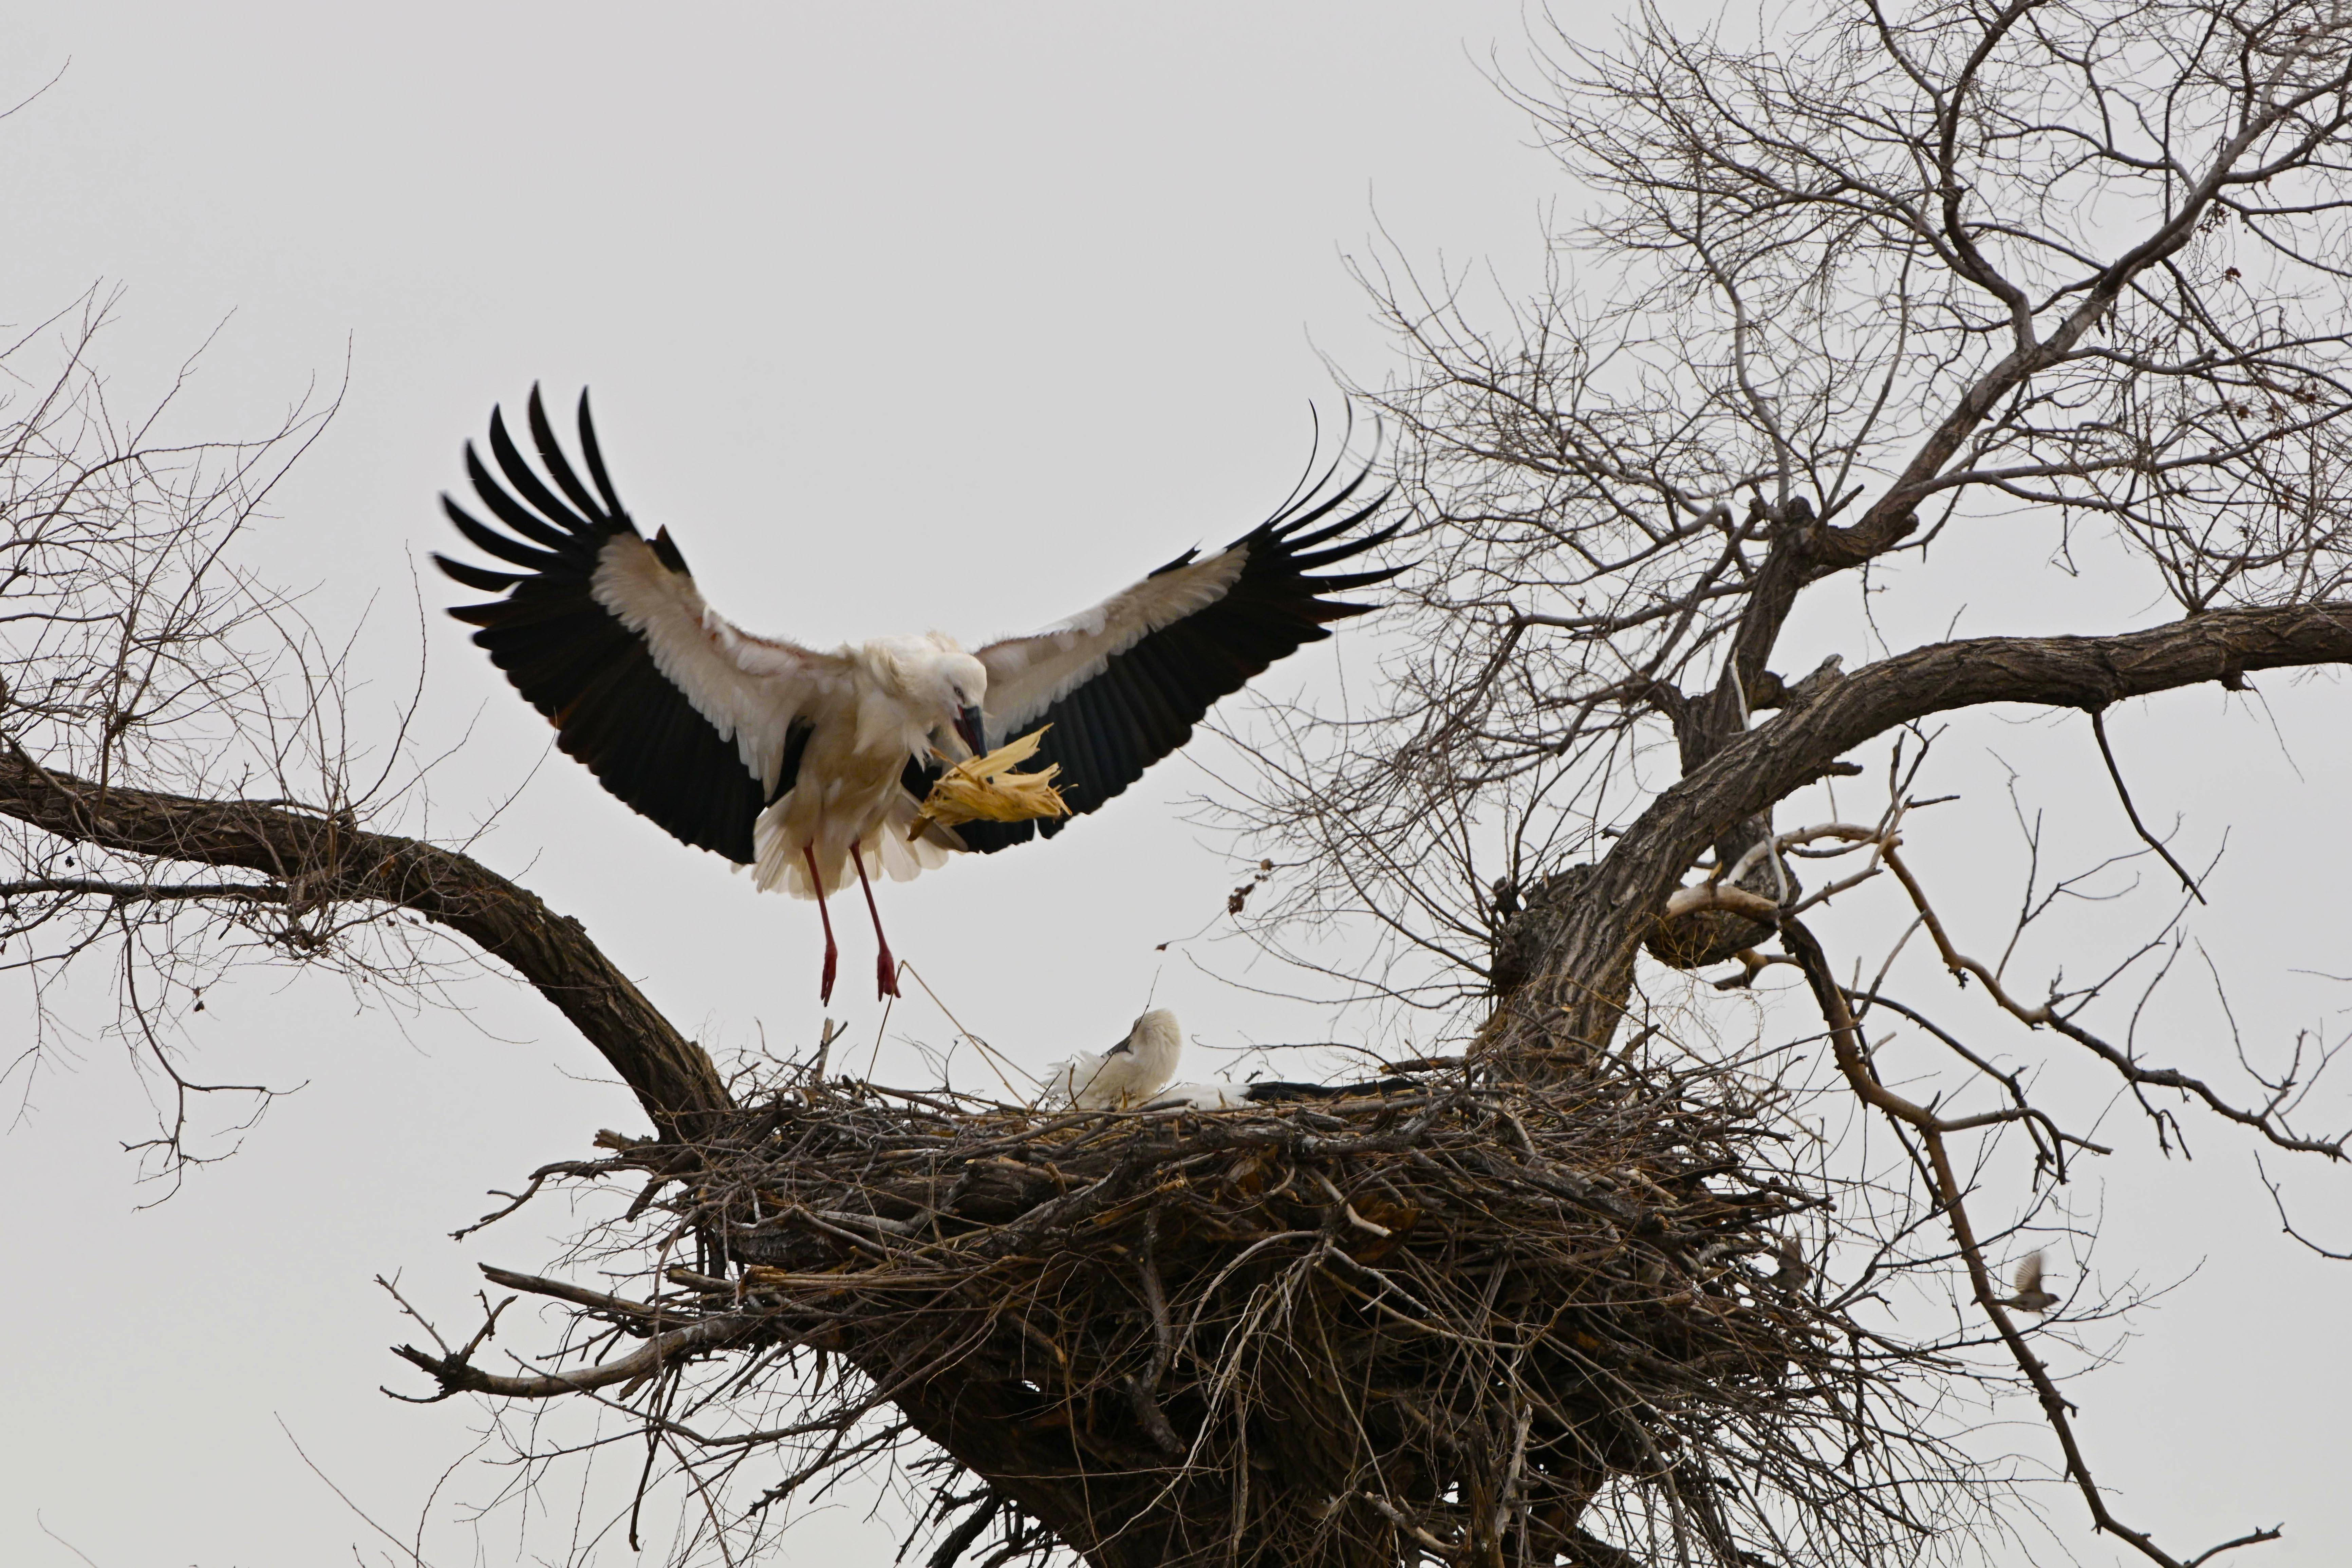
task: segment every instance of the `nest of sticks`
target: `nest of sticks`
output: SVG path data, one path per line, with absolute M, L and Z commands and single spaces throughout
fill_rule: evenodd
M 709 1409 L 763 1387 L 770 1403 L 743 1421 L 796 1449 L 763 1504 L 921 1433 L 946 1447 L 927 1507 L 937 1563 L 1043 1558 L 1059 1542 L 1108 1563 L 1634 1563 L 1672 1531 L 1686 1562 L 1788 1563 L 1837 1542 L 1842 1561 L 1872 1561 L 1929 1531 L 1903 1492 L 1920 1468 L 1891 1458 L 1863 1331 L 1821 1300 L 1804 1258 L 1823 1189 L 1793 1173 L 1774 1092 L 1722 1071 L 1635 1067 L 1620 1058 L 1582 1078 L 1530 1088 L 1453 1064 L 1388 1093 L 1236 1111 L 1045 1112 L 836 1079 L 775 1088 L 721 1134 L 691 1145 L 604 1138 L 613 1156 L 541 1173 L 649 1181 L 600 1250 L 632 1259 L 643 1288 L 623 1296 L 493 1269 L 498 1283 L 570 1302 L 603 1347 L 571 1370 L 509 1376 L 476 1369 L 467 1352 L 402 1352 L 454 1392 L 532 1396 L 618 1384 L 650 1422 L 704 1410 L 674 1428 L 745 1462 Z M 676 1384 L 698 1369 L 710 1394 L 681 1399 Z

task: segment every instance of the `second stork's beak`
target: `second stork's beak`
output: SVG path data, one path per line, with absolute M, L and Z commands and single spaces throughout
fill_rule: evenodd
M 958 710 L 953 722 L 953 727 L 969 750 L 971 755 L 976 757 L 985 753 L 983 714 L 978 706 L 964 706 Z

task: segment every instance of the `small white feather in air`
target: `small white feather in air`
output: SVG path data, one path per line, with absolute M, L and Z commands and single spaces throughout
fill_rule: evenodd
M 1159 1095 L 1174 1074 L 1181 1050 L 1181 1037 L 1176 1017 L 1171 1010 L 1158 1009 L 1140 1015 L 1124 1038 L 1103 1053 L 1081 1051 L 1049 1070 L 1045 1096 L 1046 1103 L 1067 1103 L 1079 1110 L 1123 1110 L 1137 1107 Z

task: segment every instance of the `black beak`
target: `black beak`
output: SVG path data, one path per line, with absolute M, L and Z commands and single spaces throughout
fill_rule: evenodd
M 978 706 L 965 706 L 959 710 L 954 720 L 954 729 L 973 757 L 985 752 L 983 714 Z

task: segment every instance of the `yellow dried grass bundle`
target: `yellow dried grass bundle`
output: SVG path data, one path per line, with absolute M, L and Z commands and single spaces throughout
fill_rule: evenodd
M 929 822 L 950 827 L 975 820 L 1013 822 L 1069 816 L 1069 809 L 1051 782 L 1060 772 L 1059 763 L 1049 764 L 1037 773 L 1017 773 L 1010 771 L 1034 754 L 1050 723 L 986 754 L 953 764 L 940 778 L 925 798 L 908 831 L 909 840 L 919 837 Z

